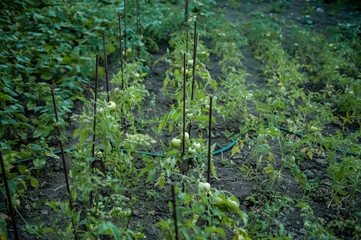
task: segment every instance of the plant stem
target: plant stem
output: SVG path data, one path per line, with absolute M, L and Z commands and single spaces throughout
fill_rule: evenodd
M 105 33 L 103 30 L 103 43 L 104 59 L 104 64 L 105 72 L 106 84 L 107 98 L 107 102 L 109 102 L 109 84 L 108 73 L 107 62 L 106 45 L 105 37 Z
M 177 218 L 176 207 L 176 202 L 175 191 L 175 187 L 173 184 L 171 187 L 172 194 L 173 208 L 173 214 L 175 229 L 175 239 L 177 240 L 179 239 L 178 232 Z
M 211 129 L 212 113 L 212 96 L 210 96 L 210 100 L 209 113 L 209 128 L 208 145 L 208 169 L 207 182 L 210 183 L 211 166 Z
M 6 191 L 6 193 L 8 201 L 9 208 L 11 216 L 12 223 L 14 230 L 15 239 L 17 240 L 21 239 L 19 237 L 19 234 L 17 228 L 16 221 L 14 209 L 12 203 L 10 192 L 7 179 L 5 166 L 3 158 L 1 148 L 0 151 L 0 158 L 2 174 L 3 179 Z

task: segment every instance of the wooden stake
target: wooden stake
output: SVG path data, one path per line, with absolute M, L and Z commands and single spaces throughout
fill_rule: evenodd
M 14 235 L 16 240 L 19 240 L 19 234 L 17 229 L 15 213 L 12 203 L 11 196 L 8 184 L 6 172 L 5 166 L 3 158 L 1 148 L 0 150 L 0 159 L 2 174 L 3 180 L 5 187 L 8 203 L 11 216 L 12 223 L 14 230 Z
M 194 95 L 194 91 L 195 77 L 196 63 L 197 47 L 197 23 L 195 20 L 194 27 L 194 40 L 193 57 L 193 65 L 192 82 L 192 86 L 191 97 L 191 101 L 193 101 Z
M 175 187 L 173 184 L 171 187 L 172 194 L 173 210 L 173 214 L 175 229 L 175 239 L 178 240 L 179 240 L 178 229 L 177 219 L 176 206 L 175 188 Z
M 197 30 L 197 23 L 195 20 L 194 29 L 194 39 L 193 56 L 193 71 L 192 75 L 191 98 L 191 102 L 192 102 L 194 98 L 194 94 L 195 76 L 196 64 L 197 46 L 197 41 L 198 37 Z M 190 121 L 188 131 L 189 135 L 191 135 L 191 123 Z
M 186 53 L 184 53 L 184 75 L 183 92 L 183 133 L 182 150 L 182 156 L 186 155 L 185 154 L 185 134 L 186 116 L 186 77 L 187 73 L 186 66 L 187 68 L 186 61 Z
M 212 95 L 210 98 L 209 115 L 209 129 L 208 146 L 208 171 L 207 182 L 210 183 L 211 166 L 211 130 L 212 114 Z
M 188 34 L 189 30 L 188 19 L 188 0 L 185 0 L 185 20 L 186 36 L 186 53 L 188 53 Z
M 58 129 L 59 142 L 61 153 L 62 160 L 63 166 L 63 170 L 65 178 L 66 186 L 69 199 L 69 205 L 71 210 L 73 210 L 74 209 L 71 196 L 69 180 L 65 158 L 64 148 L 63 147 L 63 143 L 60 137 L 61 137 L 61 129 L 59 123 L 57 108 L 54 90 L 54 88 L 55 87 L 51 86 L 51 91 L 55 116 L 57 125 L 58 125 L 57 129 Z M 75 228 L 75 224 L 74 219 L 72 219 L 72 223 L 74 227 L 73 231 L 74 239 L 77 240 L 78 238 Z
M 109 84 L 108 73 L 107 62 L 106 45 L 105 37 L 105 33 L 103 30 L 103 43 L 104 59 L 104 65 L 105 71 L 106 85 L 107 97 L 107 101 L 108 103 L 110 99 L 109 94 Z
M 124 0 L 124 26 L 125 30 L 124 37 L 124 45 L 125 57 L 125 61 L 127 57 L 126 58 L 127 44 L 127 18 L 126 20 L 127 16 L 127 0 Z
M 136 0 L 136 4 L 137 16 L 137 21 L 136 25 L 137 23 L 136 28 L 137 34 L 139 37 L 140 33 L 140 7 L 139 0 Z
M 137 29 L 136 29 L 139 40 L 140 38 L 141 40 L 140 36 L 141 38 L 140 25 L 140 7 L 139 0 L 136 0 L 137 17 Z M 140 55 L 140 48 L 139 46 L 135 49 L 137 49 L 137 56 L 139 59 Z
M 65 157 L 62 140 L 60 139 L 61 133 L 61 131 L 58 118 L 57 108 L 54 91 L 54 87 L 52 85 L 51 87 L 51 92 L 53 101 L 53 105 L 55 114 L 56 122 L 58 125 L 57 129 L 58 129 L 59 142 L 60 146 L 61 154 L 63 165 L 65 178 L 67 191 L 69 196 L 69 201 L 72 206 L 71 194 L 70 190 L 70 186 L 68 176 L 66 164 Z
M 120 52 L 120 57 L 121 71 L 122 81 L 121 88 L 123 91 L 124 87 L 124 78 L 123 61 L 123 56 L 122 39 L 121 26 L 121 22 L 120 13 L 118 13 L 118 20 L 119 32 L 119 36 Z
M 94 111 L 93 128 L 93 138 L 92 153 L 92 157 L 95 157 L 95 149 L 96 131 L 96 118 L 97 110 L 96 112 L 97 104 L 96 106 L 97 101 L 98 87 L 98 72 L 99 60 L 99 56 L 97 53 L 96 58 L 96 69 L 95 78 L 94 95 Z

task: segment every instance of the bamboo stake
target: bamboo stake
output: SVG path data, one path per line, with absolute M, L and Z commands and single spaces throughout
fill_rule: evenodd
M 209 128 L 208 145 L 208 171 L 207 182 L 210 183 L 211 166 L 211 130 L 212 114 L 212 95 L 210 98 L 209 115 Z
M 17 229 L 15 213 L 12 203 L 11 196 L 8 184 L 6 172 L 5 166 L 3 158 L 1 148 L 0 150 L 0 158 L 2 173 L 3 180 L 5 187 L 8 203 L 11 216 L 12 223 L 14 230 L 14 235 L 16 240 L 19 240 L 19 234 Z
M 107 99 L 107 101 L 108 103 L 110 99 L 109 94 L 109 86 L 108 71 L 107 62 L 106 45 L 105 37 L 105 33 L 103 30 L 103 43 L 104 59 L 105 74 L 106 82 Z

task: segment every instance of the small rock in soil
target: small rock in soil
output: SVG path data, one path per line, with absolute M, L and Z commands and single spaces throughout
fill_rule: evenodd
M 48 211 L 44 209 L 45 210 L 41 210 L 41 214 L 46 215 L 49 213 Z
M 325 160 L 323 159 L 316 159 L 316 162 L 323 165 L 326 164 Z
M 314 174 L 311 170 L 307 170 L 303 172 L 308 176 L 306 177 L 313 178 L 314 178 Z

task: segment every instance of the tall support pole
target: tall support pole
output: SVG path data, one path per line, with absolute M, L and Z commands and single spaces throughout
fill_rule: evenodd
M 3 181 L 5 186 L 6 194 L 8 201 L 9 208 L 11 216 L 12 223 L 14 230 L 14 235 L 16 240 L 19 240 L 19 234 L 17 229 L 15 213 L 12 203 L 11 196 L 9 188 L 8 183 L 5 166 L 1 150 L 0 148 L 0 158 L 1 166 Z
M 209 128 L 208 145 L 208 171 L 207 182 L 210 183 L 211 167 L 211 133 L 212 123 L 212 95 L 210 98 L 209 115 Z
M 122 39 L 122 34 L 121 30 L 122 32 L 121 23 L 121 19 L 120 14 L 121 16 L 120 12 L 118 15 L 118 19 L 119 35 L 119 40 L 120 52 L 120 56 L 121 72 L 122 79 L 121 88 L 123 91 L 124 87 L 124 77 L 123 60 L 124 62 L 123 58 L 123 54 Z
M 188 1 L 190 0 L 185 0 L 185 20 L 186 36 L 186 53 L 188 53 L 188 42 L 189 28 L 188 19 L 189 18 L 188 14 L 189 16 L 188 11 Z
M 106 45 L 105 37 L 105 33 L 103 30 L 103 44 L 104 60 L 104 67 L 105 71 L 106 85 L 107 97 L 107 101 L 108 103 L 110 99 L 109 92 L 109 86 L 108 71 L 107 62 Z

